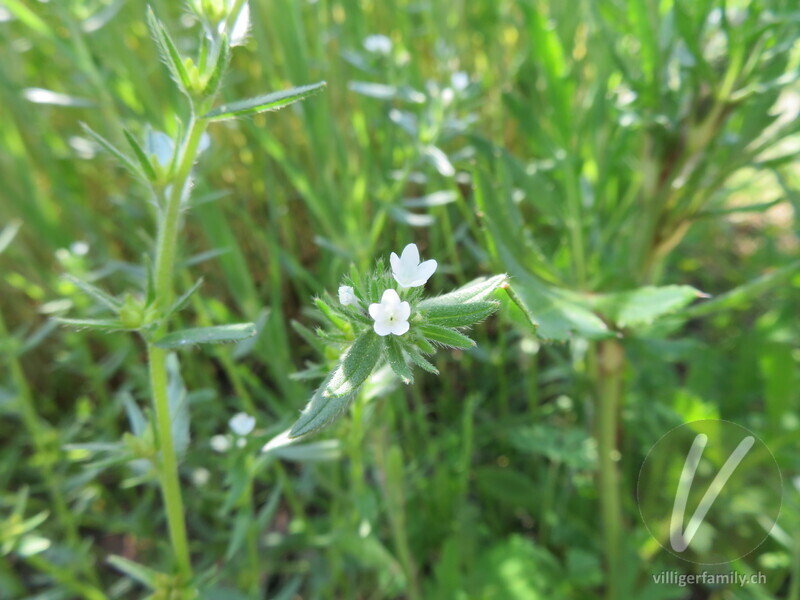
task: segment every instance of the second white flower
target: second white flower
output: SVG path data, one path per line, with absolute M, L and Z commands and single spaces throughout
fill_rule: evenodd
M 369 314 L 374 320 L 374 331 L 380 336 L 385 336 L 392 334 L 399 336 L 407 332 L 410 326 L 408 321 L 411 311 L 409 303 L 405 301 L 401 301 L 397 292 L 393 289 L 386 289 L 383 294 L 380 303 L 372 303 L 369 307 Z

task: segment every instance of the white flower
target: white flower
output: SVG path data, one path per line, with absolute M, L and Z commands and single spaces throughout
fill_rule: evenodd
M 411 243 L 405 247 L 400 258 L 395 252 L 391 253 L 390 260 L 393 276 L 400 286 L 406 288 L 423 286 L 437 269 L 437 262 L 433 259 L 420 263 L 419 251 L 415 243 Z
M 387 36 L 379 34 L 373 34 L 364 39 L 364 47 L 368 52 L 387 55 L 391 52 L 392 46 L 392 42 Z
M 338 295 L 339 301 L 342 305 L 346 306 L 350 305 L 357 306 L 359 302 L 354 292 L 353 287 L 349 286 L 340 286 L 338 290 Z
M 209 482 L 211 475 L 210 471 L 205 468 L 201 467 L 194 470 L 191 475 L 192 480 L 196 487 L 200 487 L 204 486 Z
M 229 427 L 236 435 L 245 436 L 249 434 L 254 429 L 256 421 L 255 417 L 251 416 L 244 412 L 240 412 L 233 416 L 229 421 Z
M 460 71 L 452 74 L 451 79 L 451 83 L 454 89 L 458 91 L 462 91 L 468 87 L 469 83 L 469 76 L 465 71 Z
M 398 335 L 402 335 L 408 331 L 410 327 L 408 321 L 411 311 L 409 303 L 405 301 L 401 301 L 399 296 L 394 289 L 386 289 L 383 294 L 380 303 L 374 303 L 369 306 L 369 314 L 374 320 L 374 330 L 378 335 L 383 336 L 391 334 Z
M 215 452 L 223 453 L 230 449 L 231 445 L 231 439 L 226 435 L 219 434 L 213 436 L 210 440 L 210 445 Z

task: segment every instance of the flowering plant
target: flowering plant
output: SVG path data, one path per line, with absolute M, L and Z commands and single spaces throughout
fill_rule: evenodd
M 314 300 L 329 328 L 317 330 L 317 336 L 339 351 L 339 358 L 330 372 L 317 371 L 324 378 L 291 430 L 290 437 L 307 435 L 328 425 L 343 413 L 372 373 L 386 364 L 406 384 L 413 382 L 412 367 L 419 367 L 432 374 L 438 374 L 438 369 L 426 358 L 435 353 L 437 346 L 470 350 L 476 343 L 462 332 L 498 310 L 499 302 L 491 298 L 494 291 L 505 285 L 507 277 L 503 275 L 477 279 L 447 294 L 425 298 L 422 288 L 438 267 L 435 260 L 420 261 L 418 247 L 409 243 L 399 257 L 393 252 L 390 257 L 391 271 L 379 260 L 375 270 L 362 279 L 354 270 L 338 289 L 338 303 L 328 294 Z

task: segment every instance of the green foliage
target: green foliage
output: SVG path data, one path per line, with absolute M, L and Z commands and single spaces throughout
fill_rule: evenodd
M 598 598 L 608 594 L 616 556 L 618 598 L 800 598 L 798 471 L 798 230 L 797 2 L 476 0 L 468 3 L 250 0 L 250 39 L 232 49 L 228 0 L 153 1 L 150 25 L 142 3 L 116 1 L 7 2 L 0 11 L 0 148 L 0 550 L 0 597 L 131 599 L 182 594 L 159 489 L 162 458 L 144 346 L 175 331 L 253 322 L 258 334 L 234 344 L 210 344 L 173 358 L 163 350 L 170 432 L 185 449 L 176 455 L 197 588 L 203 598 L 410 598 Z M 652 583 L 663 569 L 691 575 L 699 569 L 662 551 L 642 525 L 635 495 L 639 467 L 647 451 L 669 428 L 697 418 L 723 418 L 748 426 L 771 448 L 786 477 L 782 517 L 760 549 L 725 568 L 766 573 L 767 584 L 682 587 Z M 329 294 L 347 273 L 367 305 L 396 283 L 381 268 L 372 284 L 364 276 L 375 260 L 413 240 L 440 265 L 424 294 L 407 290 L 414 316 L 472 337 L 477 346 L 453 353 L 423 336 L 421 319 L 405 335 L 378 338 L 375 368 L 352 396 L 325 398 L 323 385 L 350 346 L 375 323 L 365 307 L 342 306 Z M 155 303 L 157 229 L 181 161 L 187 178 L 176 219 L 178 234 L 169 300 Z M 610 446 L 619 485 L 620 544 L 610 557 L 599 468 Z M 277 115 L 259 114 L 264 92 L 325 80 L 326 91 Z M 210 138 L 203 154 L 185 151 L 191 105 Z M 313 439 L 288 437 L 307 399 L 319 409 L 306 432 L 331 425 Z M 503 290 L 464 292 L 473 276 L 508 272 Z M 202 116 L 247 99 L 247 117 L 214 125 Z M 148 141 L 156 131 L 173 141 L 173 161 L 162 166 Z M 257 419 L 252 433 L 235 436 L 227 421 L 243 410 Z M 112 555 L 156 571 L 151 590 Z M 467 333 L 461 324 L 500 302 L 498 316 Z M 617 431 L 599 431 L 609 405 Z
M 318 92 L 326 86 L 326 82 L 322 81 L 317 83 L 234 102 L 222 105 L 206 113 L 203 118 L 213 121 L 217 121 L 252 115 L 263 112 L 279 110 L 308 97 Z
M 240 342 L 256 335 L 257 331 L 254 323 L 241 323 L 225 325 L 186 329 L 172 332 L 156 340 L 153 345 L 165 349 L 176 349 L 191 345 Z

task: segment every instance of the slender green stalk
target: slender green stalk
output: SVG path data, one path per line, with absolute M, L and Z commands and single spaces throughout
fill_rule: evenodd
M 191 562 L 184 518 L 184 510 L 178 472 L 178 464 L 173 441 L 167 388 L 168 384 L 166 362 L 167 352 L 149 343 L 148 352 L 150 380 L 156 417 L 159 447 L 161 452 L 160 479 L 162 495 L 166 510 L 171 543 L 179 573 L 188 581 L 192 576 Z M 188 129 L 181 148 L 170 190 L 160 216 L 156 254 L 155 277 L 155 305 L 164 311 L 172 304 L 174 294 L 173 283 L 176 249 L 182 198 L 189 183 L 190 173 L 196 157 L 199 144 L 205 130 L 206 122 L 197 118 L 198 112 L 206 112 L 207 106 L 193 107 Z M 162 323 L 157 335 L 166 333 L 167 325 Z
M 203 105 L 198 111 L 193 106 L 188 130 L 179 156 L 178 163 L 159 225 L 156 259 L 155 276 L 155 282 L 156 304 L 163 310 L 167 309 L 173 298 L 173 276 L 181 202 L 197 152 L 198 147 L 206 126 L 206 121 L 197 118 L 197 113 L 206 111 L 207 106 Z
M 604 531 L 604 544 L 606 564 L 606 600 L 619 600 L 620 596 L 622 513 L 619 487 L 620 479 L 617 464 L 617 455 L 618 414 L 622 393 L 622 383 L 624 372 L 624 350 L 618 342 L 609 339 L 592 348 L 590 358 L 590 368 L 593 380 L 597 387 L 596 393 L 597 405 L 597 428 L 596 435 L 599 461 L 598 484 Z
M 189 578 L 191 577 L 191 565 L 184 519 L 184 511 L 177 466 L 177 462 L 172 435 L 167 386 L 166 352 L 150 344 L 148 348 L 148 356 L 151 385 L 156 416 L 159 446 L 161 451 L 160 480 L 162 495 L 166 510 L 171 543 L 180 574 Z

